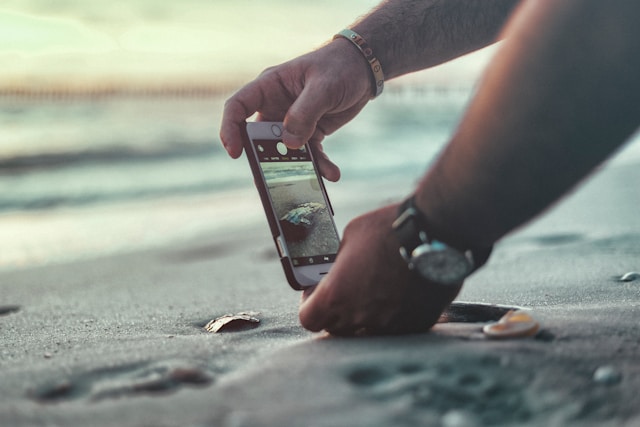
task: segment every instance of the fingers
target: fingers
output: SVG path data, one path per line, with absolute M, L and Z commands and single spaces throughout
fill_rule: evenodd
M 341 173 L 339 167 L 331 161 L 325 152 L 321 141 L 324 139 L 324 135 L 321 131 L 317 130 L 309 143 L 321 174 L 324 178 L 332 182 L 336 182 L 340 179 Z
M 225 102 L 220 130 L 220 139 L 225 149 L 232 158 L 238 158 L 242 153 L 244 128 L 246 119 L 254 114 L 260 107 L 263 103 L 263 93 L 254 82 L 245 86 Z
M 331 44 L 321 49 L 278 66 L 265 70 L 257 79 L 243 87 L 225 103 L 220 131 L 220 140 L 231 157 L 236 158 L 242 154 L 244 128 L 246 120 L 257 112 L 259 120 L 284 121 L 283 142 L 291 148 L 299 148 L 320 132 L 323 136 L 333 132 L 350 120 L 361 110 L 368 101 L 369 86 L 360 79 L 353 79 L 352 73 L 344 72 L 344 62 L 333 66 L 342 72 L 341 76 L 328 70 L 326 64 L 336 57 L 335 49 L 345 47 Z M 320 165 L 323 175 L 328 179 L 334 181 L 340 177 L 339 169 L 325 156 L 320 156 Z M 361 59 L 357 58 L 360 67 Z
M 325 306 L 324 302 L 327 298 L 324 294 L 326 293 L 324 283 L 326 278 L 310 291 L 305 290 L 299 310 L 299 320 L 304 328 L 313 332 L 318 332 L 324 329 L 329 322 L 331 314 L 328 308 L 325 310 Z
M 316 288 L 316 286 L 310 286 L 312 287 L 305 288 L 302 293 L 301 299 L 301 303 L 304 303 L 311 295 L 315 290 Z
M 292 148 L 298 148 L 315 138 L 321 141 L 325 134 L 317 126 L 318 122 L 331 108 L 330 99 L 326 92 L 317 85 L 309 83 L 296 98 L 294 93 L 284 90 L 281 85 L 283 78 L 277 75 L 277 70 L 267 70 L 264 74 L 242 88 L 225 103 L 220 131 L 220 138 L 223 145 L 231 157 L 236 158 L 241 155 L 245 121 L 255 113 L 259 111 L 258 120 L 284 120 L 283 142 Z M 334 181 L 339 178 L 339 169 L 322 154 L 321 165 L 324 175 L 329 179 Z
M 292 148 L 299 148 L 307 142 L 311 140 L 316 131 L 318 122 L 331 108 L 328 94 L 318 85 L 309 84 L 305 86 L 301 93 L 288 110 L 284 120 L 283 142 L 288 146 Z
M 359 246 L 363 244 L 369 246 L 365 236 L 360 235 L 360 226 L 361 220 L 356 219 L 350 222 L 345 231 L 338 255 L 328 274 L 318 284 L 312 294 L 302 301 L 299 311 L 299 318 L 302 326 L 309 330 L 316 332 L 325 329 L 329 331 L 344 331 L 363 320 L 361 315 L 362 311 L 359 306 L 366 288 L 362 288 L 363 283 L 368 282 L 366 272 L 362 272 L 362 259 L 367 257 L 362 255 Z
M 328 180 L 332 182 L 337 182 L 340 178 L 341 172 L 338 166 L 329 159 L 327 155 L 322 151 L 317 158 L 318 167 L 322 176 Z
M 299 316 L 302 326 L 314 332 L 325 330 L 336 335 L 391 334 L 425 332 L 435 323 L 444 309 L 457 295 L 462 285 L 444 286 L 426 281 L 414 272 L 410 271 L 398 251 L 399 245 L 391 229 L 391 225 L 397 214 L 398 205 L 390 205 L 355 218 L 347 225 L 338 255 L 332 268 L 311 294 L 307 294 L 300 306 Z

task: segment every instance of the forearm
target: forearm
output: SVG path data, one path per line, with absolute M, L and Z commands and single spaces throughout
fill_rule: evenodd
M 387 79 L 434 66 L 486 46 L 496 41 L 502 27 L 518 0 L 386 0 L 369 14 L 350 27 L 366 39 L 379 59 Z
M 441 232 L 479 244 L 490 244 L 542 211 L 574 186 L 628 138 L 640 123 L 640 39 L 637 28 L 640 5 L 630 1 L 612 4 L 594 0 L 533 1 L 523 5 L 507 29 L 508 39 L 493 63 L 452 140 L 418 188 L 418 204 Z

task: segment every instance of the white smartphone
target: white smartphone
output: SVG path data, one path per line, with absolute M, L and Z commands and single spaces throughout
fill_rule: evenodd
M 245 150 L 264 209 L 287 280 L 292 288 L 299 290 L 315 285 L 327 274 L 335 259 L 340 243 L 339 236 L 333 218 L 333 211 L 312 153 L 308 144 L 299 149 L 289 149 L 282 141 L 283 126 L 281 122 L 249 122 L 246 126 Z

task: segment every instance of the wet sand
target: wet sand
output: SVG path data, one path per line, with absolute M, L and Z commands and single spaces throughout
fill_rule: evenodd
M 459 300 L 527 306 L 542 322 L 542 330 L 535 338 L 501 341 L 488 340 L 481 334 L 482 323 L 442 323 L 429 333 L 397 337 L 345 339 L 304 331 L 297 322 L 298 294 L 287 286 L 265 225 L 240 234 L 221 231 L 178 246 L 66 264 L 0 273 L 0 426 L 438 426 L 640 426 L 637 402 L 640 391 L 640 278 L 626 283 L 618 280 L 625 272 L 640 271 L 640 167 L 629 164 L 609 168 L 540 220 L 511 235 L 498 246 L 488 266 L 468 281 Z M 257 311 L 261 322 L 257 328 L 218 334 L 205 333 L 201 327 L 215 316 L 242 311 Z

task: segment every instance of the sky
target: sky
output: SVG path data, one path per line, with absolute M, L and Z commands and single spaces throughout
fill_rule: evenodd
M 2 0 L 0 7 L 0 63 L 4 85 L 45 84 L 49 82 L 66 82 L 70 84 L 97 84 L 101 82 L 143 82 L 147 84 L 167 82 L 234 82 L 252 77 L 267 67 L 284 61 L 322 45 L 335 33 L 375 6 L 378 0 L 328 0 L 317 2 L 294 0 L 185 0 L 178 2 L 151 0 L 113 0 L 107 3 L 101 0 Z M 486 61 L 487 54 L 480 53 L 456 62 L 441 72 L 432 73 L 435 80 L 473 77 Z

